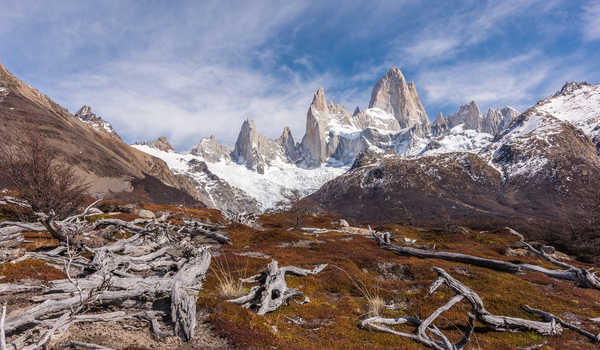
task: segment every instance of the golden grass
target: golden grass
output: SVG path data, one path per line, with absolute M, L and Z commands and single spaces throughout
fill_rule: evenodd
M 230 260 L 225 254 L 224 256 L 213 259 L 210 269 L 214 274 L 217 280 L 217 288 L 221 297 L 225 299 L 231 299 L 239 297 L 245 294 L 248 290 L 241 280 L 247 273 L 247 265 L 240 268 L 239 265 L 239 261 L 234 261 L 230 264 Z

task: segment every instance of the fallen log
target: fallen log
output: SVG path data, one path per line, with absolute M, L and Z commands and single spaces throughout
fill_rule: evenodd
M 561 267 L 567 267 L 567 270 L 555 270 L 532 264 L 528 264 L 522 263 L 518 264 L 500 260 L 490 259 L 459 253 L 449 252 L 431 251 L 409 247 L 399 246 L 391 244 L 389 239 L 389 235 L 380 235 L 371 230 L 372 236 L 382 249 L 390 250 L 401 255 L 406 255 L 421 258 L 430 258 L 463 263 L 509 273 L 520 273 L 526 271 L 534 271 L 543 273 L 552 278 L 574 281 L 579 287 L 600 289 L 600 280 L 597 275 L 590 270 L 575 267 L 565 263 L 559 262 L 546 254 L 536 250 L 524 241 L 521 241 L 541 256 Z

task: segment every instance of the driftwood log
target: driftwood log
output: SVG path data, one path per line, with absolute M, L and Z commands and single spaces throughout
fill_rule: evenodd
M 521 263 L 514 263 L 506 261 L 484 258 L 460 253 L 450 252 L 433 251 L 402 246 L 392 244 L 388 233 L 381 235 L 371 231 L 373 237 L 381 248 L 392 251 L 401 255 L 412 256 L 422 258 L 432 258 L 478 266 L 504 272 L 517 273 L 528 271 L 535 271 L 543 273 L 552 278 L 574 281 L 579 287 L 600 289 L 600 280 L 594 272 L 580 268 L 558 261 L 545 253 L 534 248 L 523 240 L 523 236 L 514 230 L 510 229 L 513 234 L 517 234 L 521 239 L 521 243 L 534 253 L 554 264 L 565 269 L 549 269 L 538 265 Z
M 303 296 L 302 292 L 294 288 L 288 288 L 285 278 L 286 273 L 289 273 L 300 276 L 315 275 L 322 271 L 328 264 L 317 265 L 314 269 L 310 270 L 292 266 L 285 266 L 280 268 L 277 261 L 273 260 L 261 273 L 241 280 L 246 283 L 259 283 L 259 285 L 251 288 L 250 292 L 246 295 L 229 301 L 230 302 L 243 305 L 245 308 L 249 308 L 256 311 L 259 316 L 276 310 L 281 306 L 287 304 L 291 298 L 298 296 Z

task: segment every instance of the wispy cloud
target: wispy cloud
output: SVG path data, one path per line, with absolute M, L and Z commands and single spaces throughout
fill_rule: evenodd
M 391 59 L 402 59 L 405 63 L 416 64 L 423 61 L 441 61 L 450 59 L 460 52 L 468 50 L 472 46 L 482 43 L 493 35 L 506 30 L 505 23 L 529 12 L 533 8 L 540 15 L 550 10 L 558 4 L 559 0 L 548 1 L 538 0 L 507 0 L 503 1 L 468 2 L 472 6 L 465 6 L 466 10 L 458 11 L 453 11 L 445 5 L 433 10 L 432 16 L 440 16 L 440 20 L 429 21 L 420 31 L 416 32 L 408 42 L 403 35 L 396 39 L 392 53 Z
M 589 41 L 598 40 L 600 39 L 600 3 L 596 1 L 592 1 L 583 7 L 583 17 L 582 15 L 583 33 L 584 39 Z
M 538 93 L 541 84 L 551 76 L 557 63 L 544 59 L 540 52 L 535 51 L 507 59 L 475 61 L 456 65 L 441 66 L 435 69 L 429 70 L 418 75 L 417 80 L 424 93 L 425 100 L 430 104 L 447 105 L 460 105 L 474 100 L 482 106 L 491 105 L 511 104 L 517 107 L 524 107 L 539 98 Z

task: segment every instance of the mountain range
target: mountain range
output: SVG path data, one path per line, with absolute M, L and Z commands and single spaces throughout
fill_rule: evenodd
M 514 108 L 507 106 L 501 109 L 489 109 L 484 117 L 475 101 L 460 107 L 455 114 L 445 117 L 441 113 L 432 124 L 417 93 L 415 84 L 407 81 L 400 69 L 393 67 L 373 87 L 368 109 L 361 110 L 357 107 L 351 115 L 344 106 L 327 101 L 324 89 L 319 88 L 315 93 L 306 115 L 306 129 L 301 141 L 296 141 L 288 127 L 284 127 L 281 136 L 274 140 L 266 137 L 257 129 L 252 119 L 248 118 L 243 122 L 233 150 L 221 144 L 213 137 L 204 138 L 188 152 L 178 153 L 172 150 L 153 146 L 156 142 L 144 142 L 133 146 L 164 160 L 175 173 L 190 178 L 200 192 L 206 193 L 206 197 L 215 197 L 211 192 L 225 193 L 221 183 L 228 183 L 235 189 L 237 198 L 244 197 L 244 205 L 211 201 L 211 205 L 224 209 L 256 211 L 269 209 L 293 190 L 300 190 L 305 196 L 315 191 L 325 183 L 348 170 L 358 155 L 364 152 L 412 157 L 453 152 L 469 152 L 476 153 L 491 143 L 494 135 L 504 131 L 519 114 Z M 195 165 L 203 161 L 206 166 L 200 168 Z
M 244 120 L 233 148 L 220 144 L 214 136 L 203 138 L 187 152 L 175 152 L 165 137 L 128 146 L 108 122 L 85 105 L 73 115 L 46 96 L 21 81 L 0 66 L 0 120 L 4 137 L 2 143 L 15 146 L 24 132 L 36 133 L 61 154 L 61 160 L 71 165 L 92 184 L 92 194 L 113 198 L 139 199 L 172 203 L 187 202 L 237 213 L 260 212 L 275 207 L 295 190 L 306 196 L 301 202 L 325 213 L 337 215 L 356 222 L 401 222 L 436 226 L 456 224 L 487 228 L 509 225 L 559 246 L 569 234 L 569 247 L 600 252 L 600 238 L 596 228 L 600 220 L 600 86 L 587 83 L 567 83 L 557 93 L 542 100 L 522 113 L 509 106 L 488 110 L 484 115 L 474 100 L 464 105 L 453 115 L 439 115 L 431 122 L 413 82 L 408 82 L 399 68 L 393 67 L 374 84 L 367 110 L 356 108 L 352 114 L 343 106 L 327 100 L 324 89 L 318 88 L 307 110 L 305 135 L 297 140 L 286 126 L 278 139 L 269 139 L 259 131 L 251 118 Z

